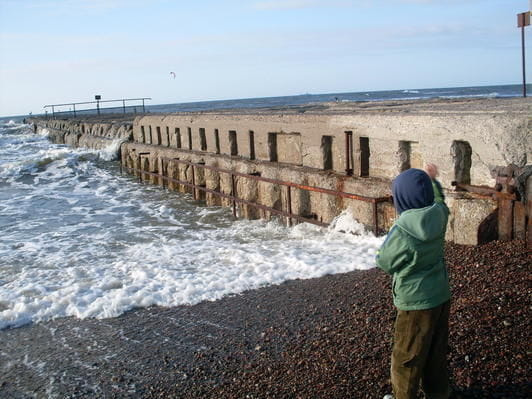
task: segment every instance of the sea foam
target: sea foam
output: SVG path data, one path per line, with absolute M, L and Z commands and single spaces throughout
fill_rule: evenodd
M 205 207 L 188 196 L 163 190 L 159 187 L 138 184 L 133 177 L 119 175 L 116 164 L 108 161 L 118 148 L 118 143 L 103 151 L 90 151 L 51 144 L 44 137 L 27 133 L 28 129 L 18 134 L 19 146 L 0 166 L 2 239 L 0 245 L 0 329 L 67 316 L 103 318 L 115 317 L 131 309 L 153 305 L 174 306 L 216 300 L 224 296 L 294 279 L 305 279 L 375 267 L 374 255 L 383 239 L 365 231 L 348 212 L 343 213 L 327 229 L 303 223 L 289 229 L 277 221 L 233 220 L 229 210 L 217 207 Z M 0 159 L 9 154 L 0 146 Z M 0 141 L 6 139 L 0 131 Z

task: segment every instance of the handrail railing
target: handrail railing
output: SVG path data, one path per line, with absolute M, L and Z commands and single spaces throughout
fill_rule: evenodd
M 136 107 L 142 106 L 142 112 L 145 113 L 145 100 L 151 100 L 151 98 L 146 97 L 142 98 L 132 98 L 109 100 L 100 100 L 84 102 L 78 102 L 58 104 L 54 104 L 44 105 L 43 107 L 47 115 L 48 111 L 47 108 L 51 108 L 53 118 L 57 114 L 71 114 L 75 117 L 77 113 L 95 111 L 99 116 L 101 111 L 102 110 L 121 109 L 124 114 L 126 113 L 126 108 L 134 108 L 136 114 Z M 122 103 L 122 105 L 120 106 L 101 108 L 100 105 L 102 103 Z M 96 104 L 95 108 L 84 109 L 80 109 L 76 110 L 76 105 L 86 105 L 88 104 Z M 71 106 L 71 109 L 67 111 L 56 111 L 55 108 L 58 107 L 64 107 L 66 106 Z M 126 102 L 132 102 L 135 101 L 140 101 L 143 103 L 136 105 L 126 105 Z
M 164 186 L 165 182 L 169 181 L 192 188 L 193 199 L 197 199 L 197 195 L 196 190 L 206 192 L 232 201 L 232 207 L 233 215 L 237 218 L 236 203 L 244 204 L 250 206 L 275 214 L 286 217 L 289 225 L 292 223 L 292 219 L 313 224 L 324 227 L 329 225 L 317 220 L 292 213 L 291 200 L 291 188 L 296 188 L 302 190 L 316 192 L 366 202 L 372 204 L 373 228 L 374 233 L 378 235 L 378 214 L 377 207 L 378 203 L 387 202 L 391 202 L 392 196 L 374 197 L 365 196 L 313 186 L 311 186 L 268 178 L 256 175 L 237 172 L 229 169 L 225 169 L 207 165 L 200 163 L 196 163 L 175 158 L 161 157 L 163 164 L 161 169 L 158 173 L 146 171 L 139 168 L 135 168 L 123 167 L 129 171 L 139 172 L 138 173 L 140 183 L 145 175 L 152 176 L 159 178 Z M 286 194 L 287 210 L 281 210 L 237 197 L 235 177 L 241 177 L 254 180 L 287 187 Z M 232 193 L 228 194 L 196 184 L 194 168 L 206 169 L 231 175 L 232 187 Z M 164 176 L 164 161 L 187 165 L 191 167 L 192 182 L 172 178 L 174 177 Z M 140 167 L 140 160 L 141 156 L 150 155 L 146 152 L 137 154 L 137 163 Z

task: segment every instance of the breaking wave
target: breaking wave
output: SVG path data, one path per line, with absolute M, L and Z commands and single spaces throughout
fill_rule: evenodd
M 8 123 L 0 127 L 0 223 L 2 227 L 0 246 L 0 329 L 67 316 L 104 318 L 117 316 L 130 309 L 154 305 L 171 306 L 197 303 L 292 279 L 302 279 L 375 267 L 374 256 L 382 240 L 365 231 L 347 212 L 339 216 L 328 230 L 303 223 L 289 229 L 277 222 L 234 220 L 227 209 L 202 206 L 191 198 L 153 186 L 137 184 L 133 177 L 119 175 L 117 163 L 108 161 L 115 158 L 121 142 L 116 141 L 103 151 L 75 149 L 49 143 L 44 130 L 34 135 L 28 126 Z

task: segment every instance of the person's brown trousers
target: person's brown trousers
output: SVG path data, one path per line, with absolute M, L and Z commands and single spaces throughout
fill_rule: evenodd
M 448 324 L 450 305 L 450 300 L 432 309 L 407 311 L 398 310 L 395 326 L 394 341 L 391 363 L 391 379 L 395 399 L 416 399 L 420 384 L 428 399 L 447 399 L 451 393 L 449 382 L 446 357 L 448 344 Z

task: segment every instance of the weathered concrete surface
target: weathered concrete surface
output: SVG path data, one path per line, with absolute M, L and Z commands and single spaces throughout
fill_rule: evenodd
M 449 221 L 447 239 L 462 244 L 477 244 L 483 240 L 478 228 L 484 228 L 496 212 L 497 202 L 454 191 L 451 182 L 494 187 L 497 176 L 509 166 L 514 170 L 525 170 L 532 157 L 532 99 L 501 99 L 401 101 L 354 103 L 310 104 L 305 106 L 259 109 L 220 110 L 209 112 L 147 115 L 137 117 L 133 122 L 108 120 L 102 123 L 74 121 L 37 121 L 38 126 L 49 128 L 52 140 L 70 145 L 97 148 L 109 145 L 109 140 L 118 139 L 126 141 L 121 148 L 121 162 L 125 166 L 155 173 L 161 176 L 144 175 L 143 179 L 162 185 L 164 176 L 192 183 L 192 167 L 163 159 L 173 158 L 289 182 L 347 192 L 369 197 L 389 196 L 391 180 L 403 170 L 413 167 L 422 168 L 427 161 L 437 164 L 451 213 Z M 304 190 L 294 190 L 291 194 L 292 213 L 328 223 L 345 208 L 350 209 L 358 220 L 369 227 L 373 224 L 373 204 Z M 237 177 L 235 192 L 239 198 L 284 211 L 288 209 L 286 187 Z M 228 195 L 233 195 L 231 175 L 194 167 L 195 183 Z M 385 231 L 391 225 L 396 215 L 390 203 L 380 203 L 377 208 L 378 228 Z M 238 205 L 238 215 L 249 218 L 270 218 L 269 212 L 246 205 Z M 231 200 L 197 190 L 198 198 L 206 200 L 208 204 L 231 206 Z M 527 204 L 517 207 L 514 215 L 522 215 L 521 220 L 515 220 L 516 235 L 522 236 Z M 192 192 L 190 188 L 174 182 L 166 182 L 170 189 Z M 346 175 L 346 169 L 353 169 L 353 176 Z M 351 145 L 346 138 L 349 134 L 352 138 Z
M 391 179 L 405 167 L 403 148 L 405 142 L 410 144 L 410 166 L 418 167 L 429 161 L 438 164 L 441 172 L 440 179 L 445 188 L 450 188 L 452 181 L 456 180 L 455 165 L 458 161 L 450 154 L 454 141 L 467 142 L 471 148 L 471 185 L 493 185 L 493 172 L 495 168 L 512 164 L 522 167 L 529 163 L 532 156 L 532 103 L 530 99 L 493 99 L 461 100 L 440 100 L 326 104 L 313 106 L 258 110 L 238 110 L 145 116 L 136 118 L 134 124 L 134 142 L 178 147 L 178 140 L 183 148 L 201 151 L 200 127 L 204 132 L 208 152 L 217 153 L 215 131 L 219 139 L 220 153 L 231 155 L 229 131 L 236 132 L 238 155 L 244 158 L 250 158 L 250 131 L 253 131 L 254 153 L 257 160 L 271 161 L 271 134 L 277 134 L 277 161 L 291 164 L 323 169 L 322 136 L 332 136 L 333 170 L 342 174 L 346 168 L 345 131 L 353 131 L 352 157 L 360 159 L 359 139 L 366 136 L 369 140 L 370 154 L 370 176 Z M 360 164 L 354 162 L 355 175 L 360 172 Z M 160 139 L 156 133 L 157 127 L 161 133 Z
M 75 120 L 41 120 L 33 119 L 34 127 L 34 131 L 43 131 L 45 128 L 49 133 L 50 140 L 55 143 L 62 144 L 66 144 L 73 147 L 82 147 L 96 149 L 102 149 L 108 147 L 114 142 L 118 144 L 132 139 L 132 125 L 131 121 L 110 119 L 102 122 L 98 120 L 89 121 Z
M 340 191 L 358 193 L 371 197 L 380 197 L 389 195 L 389 181 L 375 178 L 359 179 L 306 167 L 298 167 L 277 163 L 245 160 L 225 155 L 212 154 L 129 142 L 122 145 L 122 163 L 125 167 L 160 174 L 164 170 L 164 175 L 179 180 L 192 183 L 191 167 L 165 159 L 179 158 L 179 160 L 193 162 L 246 174 L 257 174 L 262 177 Z M 350 209 L 357 220 L 369 227 L 373 226 L 372 204 L 350 199 L 339 200 L 332 195 L 295 189 L 292 189 L 291 199 L 292 213 L 312 217 L 321 222 L 328 223 L 344 209 Z M 236 191 L 239 198 L 265 205 L 278 210 L 288 210 L 286 188 L 269 183 L 252 180 L 236 176 Z M 202 169 L 195 167 L 195 184 L 203 184 L 209 189 L 218 190 L 227 195 L 232 195 L 232 182 L 229 174 L 208 170 L 204 173 L 197 173 Z M 385 230 L 391 226 L 395 213 L 390 202 L 378 204 L 379 230 Z M 238 215 L 249 218 L 270 218 L 269 212 L 256 209 L 250 206 L 238 204 Z M 231 200 L 209 194 L 204 197 L 209 205 L 218 205 L 231 206 Z M 169 181 L 168 188 L 192 193 L 192 188 Z M 141 178 L 154 184 L 162 184 L 162 178 L 150 175 L 145 175 Z
M 475 244 L 482 242 L 482 238 L 478 237 L 479 231 L 479 227 L 497 208 L 496 202 L 491 200 L 473 199 L 454 199 L 451 209 L 450 222 L 451 228 L 448 229 L 447 240 L 453 242 Z

